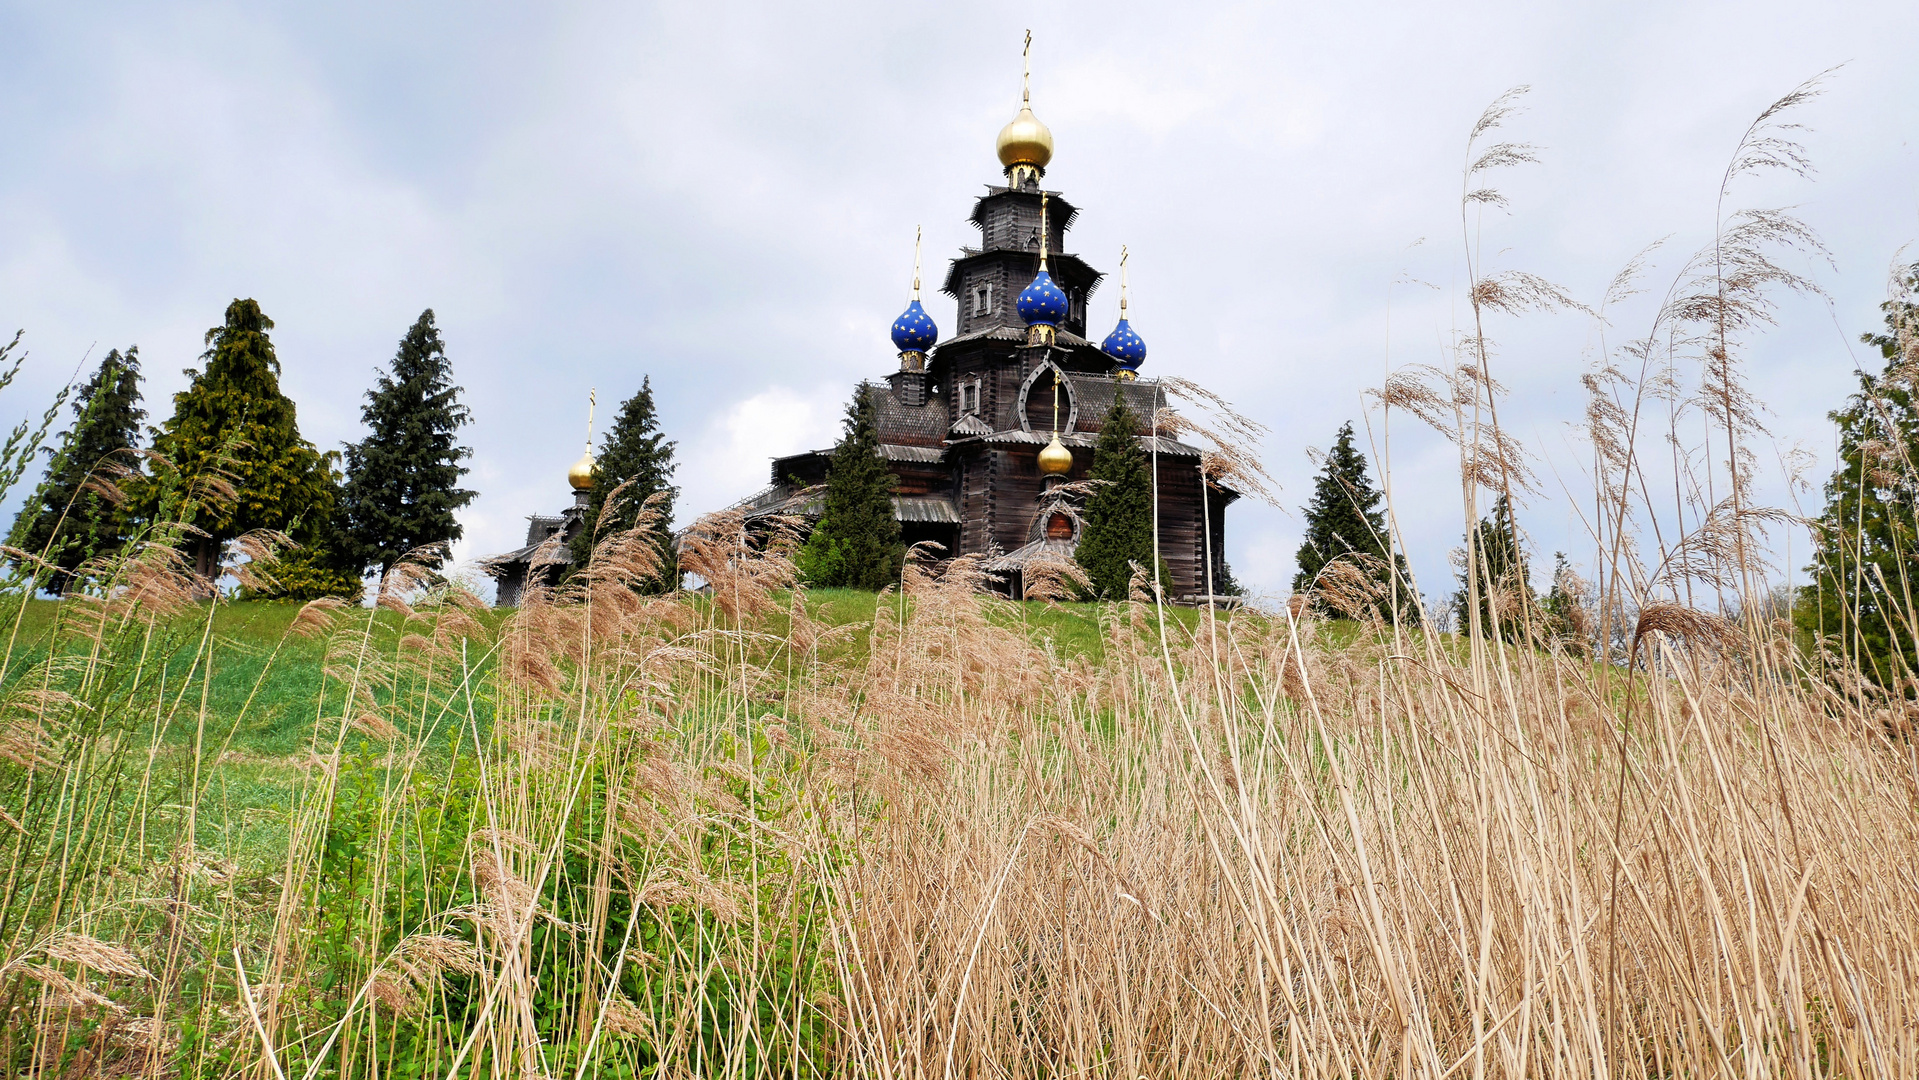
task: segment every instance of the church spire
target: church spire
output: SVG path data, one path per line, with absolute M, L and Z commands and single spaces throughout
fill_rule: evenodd
M 1123 245 L 1120 260 L 1120 285 L 1119 320 L 1114 329 L 1101 344 L 1101 350 L 1115 362 L 1115 375 L 1123 380 L 1135 378 L 1138 369 L 1146 357 L 1146 348 L 1140 335 L 1130 327 L 1128 319 L 1128 251 Z
M 1027 30 L 1023 52 L 1022 100 L 1018 115 L 999 132 L 996 149 L 1011 188 L 1025 190 L 1036 186 L 1053 154 L 1054 144 L 1050 130 L 1033 114 L 1030 103 L 1030 59 L 1032 32 Z
M 1048 270 L 1048 255 L 1050 235 L 1050 230 L 1048 220 L 1048 194 L 1042 191 L 1040 209 L 1040 254 L 1039 271 L 1045 274 Z
M 589 408 L 586 427 L 585 449 L 583 455 L 568 471 L 568 482 L 576 493 L 576 501 L 584 503 L 586 495 L 594 486 L 594 470 L 596 462 L 593 452 L 593 423 L 596 404 L 596 389 L 589 389 Z
M 923 230 L 916 227 L 916 234 L 912 298 L 905 310 L 891 325 L 891 338 L 899 352 L 902 372 L 924 372 L 926 365 L 926 354 L 937 341 L 937 326 L 923 308 L 920 300 L 921 282 L 921 242 Z
M 1027 345 L 1050 344 L 1054 341 L 1058 324 L 1067 317 L 1069 307 L 1067 295 L 1053 280 L 1047 267 L 1048 241 L 1047 194 L 1041 193 L 1040 260 L 1038 273 L 1032 281 L 1018 296 L 1015 308 L 1028 327 L 1026 341 Z

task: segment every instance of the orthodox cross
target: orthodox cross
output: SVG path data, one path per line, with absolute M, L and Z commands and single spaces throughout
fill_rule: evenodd
M 1023 105 L 1030 103 L 1030 52 L 1032 41 L 1032 33 L 1029 28 L 1025 33 L 1025 41 L 1022 55 L 1023 59 L 1022 100 Z

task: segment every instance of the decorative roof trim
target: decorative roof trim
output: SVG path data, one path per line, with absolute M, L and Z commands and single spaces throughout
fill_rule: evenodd
M 1015 410 L 1022 431 L 1031 432 L 1031 424 L 1027 412 L 1030 392 L 1043 373 L 1051 371 L 1056 382 L 1066 390 L 1067 412 L 1062 430 L 1068 433 L 1076 429 L 1079 412 L 1079 396 L 1065 372 L 1049 356 L 1022 382 L 1016 398 Z
M 966 413 L 950 427 L 949 442 L 953 436 L 963 437 L 990 435 L 994 430 L 976 414 Z

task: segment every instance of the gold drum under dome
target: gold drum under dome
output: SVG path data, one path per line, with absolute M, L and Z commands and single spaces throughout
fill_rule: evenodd
M 1050 443 L 1039 452 L 1037 460 L 1039 472 L 1043 475 L 1064 475 L 1071 470 L 1073 463 L 1071 451 L 1063 445 L 1055 433 Z
M 1023 103 L 1018 115 L 1002 129 L 997 139 L 996 150 L 1002 165 L 1009 169 L 1017 165 L 1029 165 L 1043 170 L 1053 156 L 1054 142 L 1049 128 L 1036 117 L 1027 103 Z
M 596 462 L 592 454 L 588 451 L 568 469 L 567 480 L 574 491 L 586 491 L 592 489 L 594 485 L 593 474 Z

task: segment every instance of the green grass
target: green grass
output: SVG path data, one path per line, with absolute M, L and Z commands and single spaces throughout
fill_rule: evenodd
M 267 602 L 222 604 L 212 612 L 212 677 L 206 686 L 206 713 L 233 726 L 230 749 L 263 756 L 294 754 L 309 731 L 321 688 L 325 641 L 289 635 L 287 630 L 300 609 L 298 604 Z M 24 677 L 55 647 L 62 601 L 34 600 L 21 613 L 8 683 Z M 145 665 L 168 685 L 177 684 L 191 667 L 206 628 L 204 607 L 193 633 L 178 631 L 171 638 L 153 641 Z M 387 628 L 397 628 L 400 619 L 393 613 L 364 611 Z M 180 711 L 197 716 L 199 701 L 179 702 Z
M 284 761 L 300 754 L 309 736 L 322 688 L 325 641 L 288 634 L 300 605 L 275 602 L 223 603 L 212 612 L 212 677 L 206 688 L 206 715 L 219 718 L 209 750 L 225 764 L 243 766 L 255 758 L 266 773 L 284 773 Z M 1105 644 L 1099 625 L 1102 604 L 1020 602 L 995 607 L 993 620 L 1009 626 L 1020 623 L 1035 644 L 1051 642 L 1059 656 L 1101 659 Z M 17 625 L 0 627 L 0 634 L 17 637 L 5 683 L 19 683 L 46 657 L 56 642 L 62 601 L 36 600 L 27 603 Z M 821 589 L 808 592 L 809 614 L 828 625 L 859 627 L 844 641 L 839 659 L 863 660 L 878 597 L 874 593 L 845 589 Z M 146 664 L 170 685 L 178 684 L 191 666 L 206 625 L 153 645 Z M 168 728 L 168 741 L 177 749 L 192 739 L 200 704 L 197 699 L 178 703 L 175 722 Z M 1186 636 L 1196 631 L 1203 613 L 1193 609 L 1168 607 L 1168 630 Z M 375 619 L 390 643 L 401 626 L 398 613 L 364 609 L 347 615 Z M 769 629 L 784 632 L 784 616 L 777 616 Z M 234 782 L 230 769 L 221 773 L 224 784 Z

